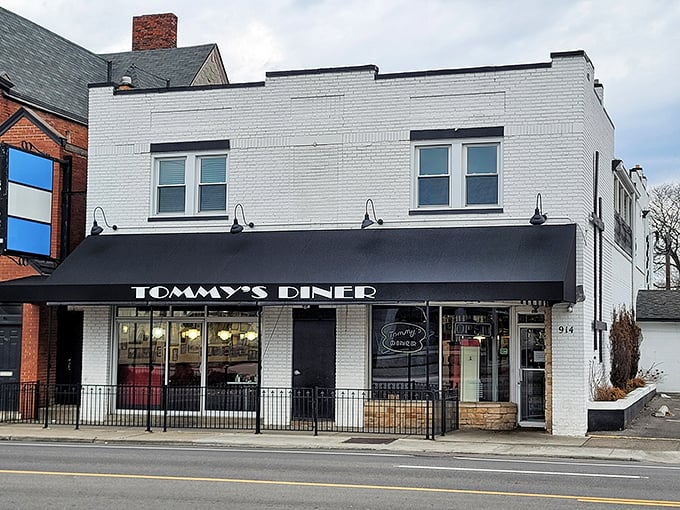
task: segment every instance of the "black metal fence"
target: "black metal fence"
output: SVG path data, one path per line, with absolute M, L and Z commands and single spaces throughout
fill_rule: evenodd
M 383 385 L 369 389 L 260 387 L 250 383 L 203 387 L 193 386 L 75 385 L 48 385 L 37 383 L 0 384 L 0 422 L 42 423 L 45 427 L 52 425 L 145 427 L 165 430 L 186 428 L 291 431 L 338 432 L 421 435 L 431 439 L 458 428 L 458 395 L 456 390 L 440 391 L 424 387 Z

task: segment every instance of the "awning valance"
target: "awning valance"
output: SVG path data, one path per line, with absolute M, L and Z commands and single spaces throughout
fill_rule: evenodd
M 576 291 L 576 225 L 562 225 L 348 230 L 246 232 L 236 235 L 225 233 L 123 234 L 90 236 L 48 277 L 25 278 L 0 284 L 0 302 L 101 303 L 160 303 L 183 302 L 207 303 L 332 302 L 479 301 L 522 300 L 574 303 Z

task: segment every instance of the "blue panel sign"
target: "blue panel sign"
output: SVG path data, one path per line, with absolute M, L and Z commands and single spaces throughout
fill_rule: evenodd
M 52 160 L 36 155 L 10 148 L 9 149 L 9 181 L 37 188 L 48 191 L 52 191 L 53 165 Z
M 53 206 L 52 202 L 54 163 L 54 159 L 7 146 L 6 170 L 4 186 L 5 197 L 2 214 L 6 222 L 1 229 L 5 237 L 4 251 L 25 256 L 51 257 L 52 214 Z
M 49 257 L 50 251 L 51 225 L 17 218 L 9 217 L 7 220 L 7 250 L 30 254 L 41 255 Z

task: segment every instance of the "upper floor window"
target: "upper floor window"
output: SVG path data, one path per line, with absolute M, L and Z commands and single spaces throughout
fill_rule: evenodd
M 413 207 L 424 209 L 450 209 L 495 207 L 500 206 L 501 186 L 501 140 L 497 135 L 502 133 L 503 128 L 473 128 L 471 129 L 422 131 L 411 132 L 414 150 L 414 170 Z M 477 135 L 486 139 L 472 138 L 461 138 L 467 135 Z M 444 139 L 448 136 L 455 139 Z
M 153 216 L 163 217 L 226 214 L 227 208 L 227 167 L 228 157 L 226 151 L 229 147 L 229 140 L 215 140 L 217 141 L 151 144 L 151 151 L 154 156 L 153 165 Z
M 199 181 L 198 186 L 199 190 L 198 207 L 198 212 L 213 211 L 224 211 L 226 207 L 226 156 L 218 156 L 216 157 L 206 157 L 198 158 L 199 166 Z
M 157 161 L 158 167 L 157 202 L 156 212 L 160 213 L 166 213 L 185 212 L 186 196 L 185 158 L 180 159 L 162 159 Z
M 466 190 L 466 205 L 497 205 L 499 201 L 498 185 L 499 183 L 498 176 L 499 172 L 498 163 L 498 156 L 499 144 L 492 144 L 488 145 L 464 145 L 464 166 L 466 178 L 465 188 Z
M 627 225 L 631 225 L 631 217 L 632 197 L 618 178 L 615 178 L 615 211 Z
M 617 176 L 615 177 L 614 188 L 614 211 L 615 225 L 614 236 L 616 242 L 624 251 L 630 255 L 632 254 L 632 214 L 633 200 L 632 196 Z

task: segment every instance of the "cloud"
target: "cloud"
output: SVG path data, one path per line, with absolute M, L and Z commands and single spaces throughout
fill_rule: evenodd
M 649 117 L 651 126 L 669 125 L 666 119 L 653 121 L 667 110 L 673 119 L 680 118 L 680 68 L 675 65 L 676 49 L 680 47 L 680 3 L 676 0 L 639 1 L 635 0 L 487 0 L 483 1 L 453 0 L 241 0 L 205 0 L 190 2 L 175 0 L 119 0 L 115 2 L 89 2 L 82 0 L 56 0 L 50 1 L 0 0 L 0 4 L 97 53 L 130 50 L 132 15 L 172 12 L 178 15 L 178 42 L 182 46 L 218 42 L 231 82 L 263 81 L 266 71 L 307 68 L 376 64 L 382 73 L 550 61 L 550 52 L 584 49 L 595 64 L 596 76 L 605 86 L 605 104 L 617 128 L 617 145 L 627 157 L 634 157 L 650 174 L 669 175 L 678 170 L 678 142 L 668 133 L 678 133 L 669 127 L 665 133 L 651 128 L 659 140 L 654 143 L 660 152 L 652 154 L 642 140 L 649 136 L 640 126 L 640 120 Z M 639 157 L 651 158 L 649 165 Z

